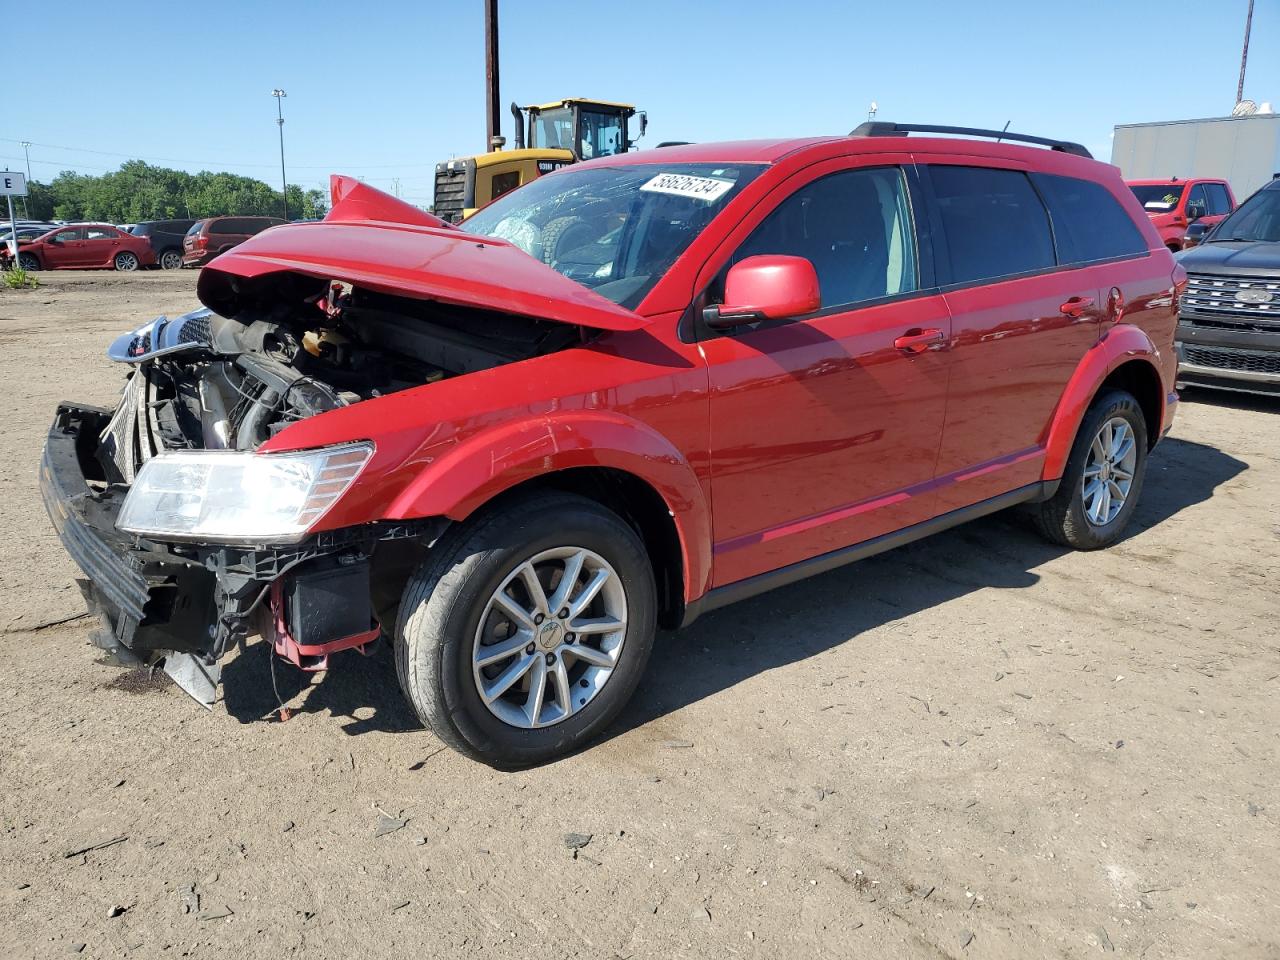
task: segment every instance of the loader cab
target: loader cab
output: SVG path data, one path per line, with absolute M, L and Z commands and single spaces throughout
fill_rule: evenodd
M 581 99 L 568 99 L 554 103 L 526 106 L 523 111 L 527 117 L 527 144 L 530 149 L 568 149 L 578 161 L 624 153 L 635 145 L 629 137 L 629 121 L 638 114 L 632 105 Z M 642 135 L 647 121 L 646 114 L 640 112 L 636 140 Z
M 648 116 L 631 105 L 578 98 L 521 108 L 513 103 L 510 108 L 516 123 L 513 149 L 501 149 L 504 145 L 498 137 L 488 153 L 458 158 L 437 164 L 433 213 L 455 224 L 503 194 L 539 176 L 575 162 L 628 152 L 645 132 Z

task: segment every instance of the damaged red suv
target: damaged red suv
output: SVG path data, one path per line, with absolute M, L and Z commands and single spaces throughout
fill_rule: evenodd
M 642 680 L 656 629 L 1015 504 L 1029 504 L 1041 530 L 1055 543 L 1086 550 L 1114 544 L 1136 510 L 1149 452 L 1173 419 L 1176 303 L 1185 277 L 1118 173 L 1076 144 L 1018 136 L 1043 148 L 908 133 L 998 136 L 997 132 L 870 123 L 847 137 L 677 146 L 575 164 L 502 197 L 457 228 L 349 179 L 334 178 L 332 211 L 323 222 L 278 226 L 209 263 L 198 280 L 201 310 L 148 322 L 109 347 L 128 375 L 114 411 L 68 402 L 58 407 L 40 470 L 45 502 L 108 638 L 164 669 L 205 704 L 214 701 L 223 656 L 254 635 L 301 669 L 323 669 L 334 651 L 390 641 L 404 692 L 424 723 L 458 751 L 501 767 L 540 763 L 587 743 L 610 723 Z

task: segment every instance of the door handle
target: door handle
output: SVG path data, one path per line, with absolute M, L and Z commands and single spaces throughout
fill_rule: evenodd
M 918 329 L 910 330 L 895 339 L 894 347 L 910 354 L 920 354 L 934 346 L 942 344 L 945 340 L 945 335 L 941 329 L 931 328 L 922 330 Z
M 1080 317 L 1091 307 L 1095 304 L 1095 298 L 1091 297 L 1076 296 L 1071 298 L 1062 304 L 1059 309 L 1061 313 L 1069 317 L 1076 318 Z

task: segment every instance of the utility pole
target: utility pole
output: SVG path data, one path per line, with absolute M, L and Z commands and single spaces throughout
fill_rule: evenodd
M 28 186 L 32 181 L 29 154 L 29 149 L 33 142 L 23 140 L 21 144 L 24 150 L 24 155 L 26 163 L 27 178 Z M 24 217 L 29 218 L 29 210 L 27 204 L 27 199 L 25 194 L 22 199 Z
M 497 142 L 501 137 L 501 121 L 499 83 L 498 0 L 485 0 L 486 88 L 486 151 L 496 150 L 501 145 Z
M 1236 100 L 1237 105 L 1243 98 L 1248 51 L 1250 41 L 1251 25 L 1254 4 L 1254 0 L 1249 0 L 1239 77 Z
M 283 89 L 277 88 L 272 91 L 272 95 L 277 99 L 278 117 L 277 121 L 279 133 L 282 182 L 282 197 L 283 219 L 288 221 L 287 191 L 287 180 L 285 170 L 285 160 L 283 134 L 282 99 L 288 95 Z

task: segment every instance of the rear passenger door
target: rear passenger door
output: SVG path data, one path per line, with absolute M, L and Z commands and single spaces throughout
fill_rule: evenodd
M 112 227 L 87 227 L 85 239 L 83 266 L 105 266 L 111 264 L 114 257 L 121 247 L 121 234 Z
M 1099 274 L 1092 268 L 1060 264 L 1048 210 L 1029 174 L 1014 161 L 983 161 L 981 166 L 956 161 L 930 161 L 921 174 L 928 185 L 935 224 L 936 270 L 952 322 L 947 414 L 937 463 L 939 511 L 959 509 L 1040 480 L 1047 426 L 1067 382 L 1083 355 L 1097 341 L 1102 310 Z

